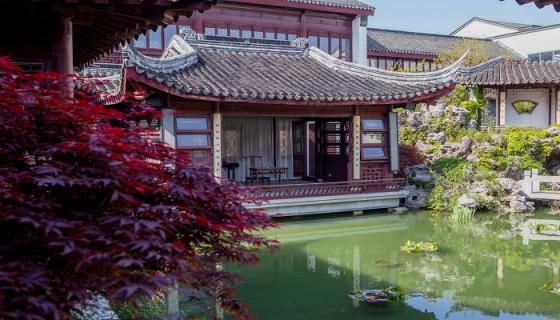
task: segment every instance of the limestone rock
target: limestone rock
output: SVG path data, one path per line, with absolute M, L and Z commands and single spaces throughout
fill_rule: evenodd
M 108 300 L 100 295 L 94 295 L 90 300 L 85 303 L 85 305 L 80 305 L 76 307 L 81 310 L 81 314 L 76 317 L 77 319 L 82 320 L 119 320 L 119 318 L 115 312 L 111 308 Z
M 442 145 L 445 143 L 446 139 L 446 137 L 444 133 L 442 132 L 437 132 L 435 133 L 429 133 L 427 136 L 427 142 L 438 142 Z
M 467 136 L 466 136 L 462 138 L 459 148 L 457 156 L 460 157 L 465 157 L 469 155 L 472 151 L 473 146 L 475 141 L 471 138 Z
M 458 200 L 458 204 L 463 207 L 472 209 L 476 209 L 479 205 L 477 201 L 472 197 L 470 195 L 464 194 Z
M 520 190 L 521 189 L 521 185 L 516 181 L 513 179 L 503 177 L 505 178 L 498 178 L 497 181 L 500 185 L 507 193 L 511 193 L 516 190 Z
M 559 135 L 560 135 L 560 127 L 551 127 L 547 129 L 547 132 L 549 136 L 555 137 Z
M 405 204 L 407 208 L 418 209 L 422 208 L 426 206 L 428 197 L 428 193 L 423 189 L 414 185 L 409 186 L 405 186 L 403 189 L 408 192 L 405 200 Z

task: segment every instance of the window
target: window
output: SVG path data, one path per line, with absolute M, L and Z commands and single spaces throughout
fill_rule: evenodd
M 261 31 L 254 31 L 254 38 L 257 39 L 263 39 L 264 37 L 264 33 Z
M 327 53 L 329 52 L 329 38 L 325 36 L 321 36 L 320 38 L 319 36 L 319 48 L 323 51 Z
M 176 130 L 176 145 L 178 149 L 182 149 L 187 151 L 190 157 L 194 162 L 206 165 L 212 165 L 211 156 L 212 145 L 211 142 L 211 132 L 210 119 L 207 117 L 177 117 L 175 122 Z
M 243 30 L 242 33 L 242 38 L 246 38 L 247 39 L 252 37 L 252 31 L 250 30 Z
M 286 40 L 286 33 L 282 32 L 278 32 L 277 35 L 277 40 Z
M 541 53 L 541 58 L 540 56 L 541 61 L 552 61 L 554 53 L 555 52 L 550 51 L 549 52 L 545 52 Z
M 165 46 L 166 46 L 166 48 L 170 41 L 172 36 L 177 34 L 177 26 L 175 25 L 167 25 L 164 30 Z
M 230 29 L 229 34 L 231 37 L 235 37 L 239 38 L 240 36 L 240 30 L 236 29 Z
M 192 131 L 209 130 L 209 126 L 208 121 L 206 118 L 177 118 L 177 130 L 180 131 Z
M 392 59 L 387 59 L 386 62 L 386 69 L 389 70 L 394 70 L 394 60 Z
M 364 131 L 379 130 L 385 130 L 385 124 L 383 119 L 365 119 L 367 120 L 363 120 L 362 126 Z
M 363 151 L 364 158 L 369 159 L 382 158 L 386 157 L 384 148 L 380 147 L 365 147 L 364 146 Z
M 318 38 L 315 36 L 310 36 L 309 39 L 309 46 L 312 47 L 310 46 L 314 47 L 318 47 Z
M 204 34 L 207 35 L 215 35 L 215 28 L 211 27 L 205 27 L 204 30 Z
M 289 41 L 293 41 L 293 40 L 297 39 L 297 35 L 295 34 L 288 34 L 288 39 Z
M 218 28 L 217 31 L 217 35 L 220 36 L 224 37 L 227 36 L 227 29 L 225 28 Z
M 149 34 L 149 47 L 152 49 L 162 49 L 163 45 L 162 40 L 162 28 L 158 27 L 156 31 L 150 31 Z
M 209 139 L 209 135 L 205 134 L 178 134 L 177 137 L 177 147 L 192 148 L 209 147 L 210 145 Z
M 330 38 L 330 54 L 338 58 L 340 57 L 340 38 L 335 37 L 331 37 L 333 38 Z
M 268 40 L 274 40 L 275 38 L 275 33 L 273 32 L 266 32 L 265 34 L 265 38 Z
M 350 54 L 351 50 L 350 43 L 351 43 L 349 39 L 344 39 L 344 37 L 341 41 L 341 59 L 346 60 L 351 60 L 351 58 Z
M 387 158 L 386 149 L 386 137 L 387 133 L 384 119 L 364 119 L 362 122 L 362 133 L 361 138 L 362 152 L 362 156 L 364 160 L 372 160 L 385 159 Z
M 146 35 L 144 34 L 140 34 L 138 38 L 134 42 L 134 46 L 137 48 L 146 48 L 147 44 L 146 39 Z

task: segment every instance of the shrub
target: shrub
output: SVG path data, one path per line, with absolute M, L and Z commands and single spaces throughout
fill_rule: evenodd
M 250 192 L 228 183 L 218 184 L 208 168 L 194 166 L 187 157 L 162 143 L 150 140 L 142 129 L 124 126 L 129 121 L 124 114 L 92 103 L 78 95 L 72 100 L 64 89 L 68 80 L 54 74 L 25 74 L 5 58 L 0 58 L 0 319 L 72 319 L 75 306 L 87 300 L 94 294 L 100 294 L 113 301 L 124 302 L 138 297 L 151 296 L 177 282 L 220 299 L 225 311 L 239 317 L 248 316 L 248 310 L 234 298 L 236 276 L 215 268 L 220 261 L 250 263 L 258 261 L 255 252 L 247 248 L 271 247 L 275 244 L 254 232 L 274 226 L 273 222 L 264 212 L 247 210 L 243 205 L 246 201 L 254 201 Z
M 402 144 L 398 147 L 400 147 L 400 158 L 401 168 L 404 168 L 412 166 L 419 165 L 425 163 L 425 158 L 423 154 L 413 145 L 408 145 Z

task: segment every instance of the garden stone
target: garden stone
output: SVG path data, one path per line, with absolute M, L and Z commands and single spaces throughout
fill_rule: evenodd
M 497 181 L 504 190 L 505 191 L 508 193 L 510 193 L 515 190 L 519 190 L 521 189 L 521 185 L 519 185 L 519 183 L 513 179 L 503 177 L 505 178 L 498 178 Z
M 438 132 L 436 133 L 429 133 L 427 136 L 427 142 L 438 142 L 442 145 L 445 143 L 446 139 L 446 137 L 444 133 L 442 132 Z
M 77 306 L 77 308 L 81 310 L 81 314 L 76 316 L 77 319 L 82 320 L 119 320 L 119 318 L 114 311 L 110 307 L 109 301 L 100 295 L 94 295 L 91 299 L 86 302 L 84 306 Z
M 551 127 L 547 129 L 547 134 L 550 136 L 555 137 L 559 135 L 560 135 L 560 127 Z
M 477 162 L 479 160 L 477 156 L 473 154 L 469 154 L 466 158 L 467 161 L 472 162 Z
M 405 186 L 403 189 L 407 191 L 407 195 L 405 199 L 405 207 L 413 209 L 420 209 L 426 206 L 428 197 L 428 193 L 423 189 L 414 185 L 410 186 Z
M 420 141 L 418 141 L 415 146 L 422 154 L 427 155 L 431 153 L 435 147 L 432 145 L 431 144 Z
M 460 197 L 459 196 L 458 203 L 459 205 L 466 208 L 475 209 L 479 206 L 478 202 L 473 198 L 470 196 L 465 194 Z
M 428 166 L 426 165 L 419 165 L 415 166 L 412 166 L 405 169 L 405 173 L 406 177 L 413 181 L 417 183 L 427 183 L 432 181 L 433 180 L 433 176 L 429 170 Z
M 478 123 L 475 119 L 471 119 L 469 122 L 468 127 L 472 129 L 474 129 L 478 128 Z
M 467 136 L 466 136 L 462 138 L 459 148 L 457 156 L 460 157 L 465 157 L 471 153 L 474 144 L 474 140 L 471 138 Z

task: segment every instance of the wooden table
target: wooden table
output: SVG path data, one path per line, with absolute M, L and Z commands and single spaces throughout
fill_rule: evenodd
M 288 179 L 288 167 L 251 167 L 250 172 L 251 182 L 256 181 L 257 183 L 262 180 L 264 180 L 263 177 L 273 175 L 277 181 L 281 181 L 283 174 L 287 183 Z

